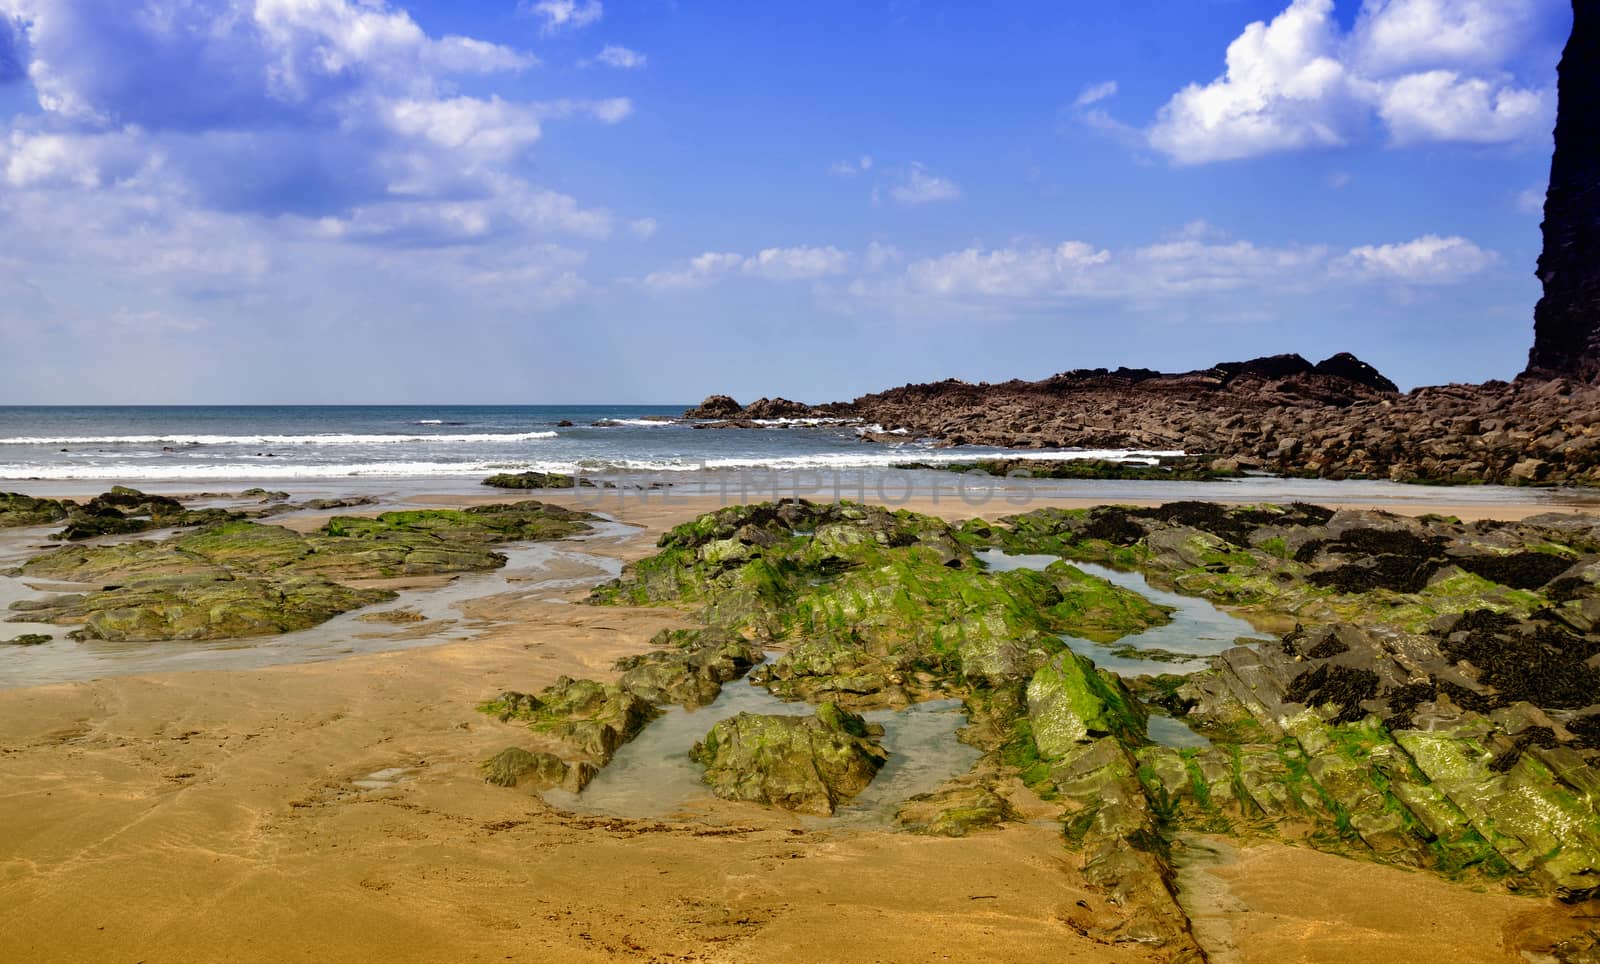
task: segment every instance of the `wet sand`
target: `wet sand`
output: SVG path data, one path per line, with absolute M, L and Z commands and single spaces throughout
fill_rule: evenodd
M 723 803 L 689 823 L 585 817 L 554 811 L 533 795 L 483 784 L 476 763 L 524 735 L 475 712 L 475 703 L 504 689 L 536 690 L 562 674 L 607 678 L 616 657 L 643 650 L 654 631 L 684 622 L 677 613 L 572 605 L 584 592 L 569 589 L 551 599 L 502 595 L 469 603 L 467 612 L 494 625 L 476 639 L 318 663 L 233 671 L 168 673 L 0 691 L 0 960 L 862 960 L 1159 960 L 1160 954 L 1138 946 L 1097 944 L 1082 933 L 1116 914 L 1079 879 L 1055 825 L 1025 823 L 959 840 L 813 826 L 761 808 Z M 1560 911 L 1549 901 L 1478 892 L 1421 875 L 1275 845 L 1260 845 L 1209 871 L 1240 910 L 1225 921 L 1238 960 L 1520 960 L 1506 941 Z M 665 504 L 630 499 L 594 507 L 643 528 L 637 538 L 595 549 L 626 560 L 649 553 L 659 530 L 716 503 L 679 497 Z M 954 517 L 975 512 L 960 502 L 906 507 Z M 571 494 L 533 493 L 526 497 L 581 503 Z M 521 493 L 487 493 L 470 501 L 497 501 Z

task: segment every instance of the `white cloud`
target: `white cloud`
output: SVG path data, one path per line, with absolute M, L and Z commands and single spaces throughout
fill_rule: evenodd
M 629 230 L 638 240 L 648 240 L 656 234 L 659 226 L 657 220 L 653 218 L 646 217 L 633 220 L 629 224 Z
M 1325 184 L 1331 189 L 1338 190 L 1347 186 L 1353 181 L 1353 176 L 1347 171 L 1331 171 L 1324 179 Z
M 863 259 L 866 269 L 873 272 L 882 270 L 891 265 L 896 264 L 904 260 L 904 253 L 896 246 L 873 241 L 868 245 Z
M 842 160 L 831 165 L 829 169 L 831 174 L 844 177 L 851 177 L 868 172 L 872 169 L 874 161 L 871 155 L 863 154 L 856 160 Z
M 532 3 L 523 0 L 520 9 L 543 21 L 542 32 L 553 33 L 568 29 L 578 29 L 600 20 L 604 14 L 601 0 L 538 0 Z
M 557 100 L 537 102 L 531 105 L 540 116 L 550 118 L 563 118 L 586 114 L 608 124 L 618 123 L 632 114 L 633 106 L 631 100 L 625 96 L 601 99 L 582 99 L 566 98 Z
M 1027 296 L 1051 293 L 1085 293 L 1089 285 L 1089 270 L 1110 262 L 1111 253 L 1080 241 L 1068 241 L 1051 248 L 1007 249 L 987 250 L 976 247 L 912 263 L 906 269 L 905 278 L 911 289 L 940 295 Z
M 1551 90 L 1521 87 L 1503 67 L 1552 7 L 1555 0 L 1364 0 L 1355 28 L 1346 35 L 1335 20 L 1333 0 L 1293 0 L 1273 21 L 1250 23 L 1227 48 L 1225 73 L 1208 84 L 1190 84 L 1171 98 L 1145 133 L 1149 145 L 1178 164 L 1197 164 L 1253 157 L 1275 152 L 1342 147 L 1362 137 L 1374 119 L 1382 123 L 1396 145 L 1438 142 L 1507 143 L 1529 141 L 1547 132 L 1555 105 Z M 1099 112 L 1085 120 L 1107 129 L 1116 123 Z
M 912 162 L 904 179 L 890 189 L 890 196 L 901 204 L 918 205 L 959 199 L 961 195 L 960 187 L 952 180 L 929 173 L 920 162 Z
M 707 252 L 690 260 L 686 267 L 676 270 L 652 272 L 644 277 L 643 283 L 648 287 L 660 290 L 679 290 L 705 287 L 722 276 L 737 269 L 745 259 L 737 253 Z
M 1407 284 L 1426 285 L 1450 284 L 1479 273 L 1493 264 L 1498 257 L 1468 240 L 1457 236 L 1445 237 L 1429 234 L 1408 242 L 1354 248 L 1332 266 L 1336 274 L 1347 274 L 1362 280 L 1396 281 Z
M 1156 242 L 1115 251 L 1078 239 L 1051 244 L 1019 243 L 998 247 L 976 246 L 908 261 L 898 248 L 873 241 L 859 257 L 834 246 L 770 248 L 749 256 L 728 252 L 707 252 L 677 268 L 647 274 L 644 285 L 659 290 L 700 288 L 737 275 L 777 282 L 824 279 L 859 272 L 843 289 L 858 298 L 927 306 L 942 303 L 1054 302 L 1080 300 L 1180 304 L 1191 298 L 1236 291 L 1302 295 L 1353 284 L 1387 283 L 1405 286 L 1437 286 L 1462 282 L 1493 266 L 1498 257 L 1464 238 L 1425 235 L 1408 242 L 1361 246 L 1339 252 L 1325 245 L 1263 245 L 1233 238 L 1207 222 L 1194 220 Z
M 610 212 L 533 182 L 527 156 L 562 118 L 582 116 L 617 124 L 633 110 L 626 98 L 523 101 L 494 94 L 498 79 L 537 63 L 530 53 L 468 37 L 429 35 L 406 13 L 385 0 L 157 0 L 109 5 L 97 0 L 0 0 L 0 20 L 15 12 L 21 32 L 0 56 L 21 54 L 40 106 L 0 122 L 0 251 L 26 240 L 23 271 L 65 323 L 184 331 L 159 319 L 217 318 L 210 306 L 229 305 L 221 317 L 246 315 L 261 303 L 292 303 L 301 291 L 319 291 L 335 303 L 349 290 L 410 290 L 409 307 L 448 298 L 450 287 L 468 285 L 476 292 L 514 291 L 507 310 L 532 310 L 568 302 L 589 287 L 580 275 L 587 253 L 555 244 L 551 238 L 606 239 L 618 223 Z M 488 78 L 463 86 L 464 73 Z
M 847 253 L 835 247 L 796 246 L 785 248 L 766 248 L 748 257 L 732 252 L 707 252 L 692 259 L 682 268 L 649 273 L 642 281 L 646 286 L 658 290 L 677 290 L 703 288 L 736 272 L 766 281 L 785 281 L 814 280 L 845 272 L 852 260 Z
M 1367 74 L 1387 74 L 1410 69 L 1444 65 L 1494 68 L 1524 45 L 1535 26 L 1558 5 L 1557 0 L 1365 0 L 1352 35 L 1353 61 Z
M 468 97 L 448 99 L 400 100 L 387 103 L 387 122 L 394 131 L 404 136 L 422 139 L 442 148 L 470 156 L 477 160 L 506 158 L 540 138 L 539 111 L 530 105 L 510 104 L 495 97 L 485 100 Z
M 1518 210 L 1526 214 L 1543 214 L 1547 191 L 1547 186 L 1543 184 L 1538 184 L 1523 190 L 1516 195 L 1515 202 Z
M 1119 87 L 1117 81 L 1107 81 L 1086 86 L 1073 103 L 1076 108 L 1084 108 L 1113 96 L 1118 92 Z
M 1149 133 L 1150 145 L 1180 163 L 1200 163 L 1241 158 L 1271 151 L 1336 146 L 1345 143 L 1349 107 L 1345 69 L 1336 56 L 1337 32 L 1332 20 L 1333 0 L 1296 0 L 1270 23 L 1254 22 L 1226 49 L 1226 74 L 1207 85 L 1191 84 L 1173 97 L 1162 109 Z
M 641 69 L 647 65 L 648 58 L 643 54 L 623 46 L 607 44 L 595 57 L 593 61 L 602 65 L 619 69 Z
M 843 273 L 849 265 L 849 255 L 834 246 L 819 247 L 798 246 L 789 248 L 767 248 L 746 259 L 741 266 L 743 273 L 770 280 L 806 280 Z
M 1385 86 L 1378 93 L 1378 113 L 1388 127 L 1394 142 L 1401 145 L 1441 141 L 1481 143 L 1503 143 L 1548 135 L 1554 112 L 1554 92 L 1519 89 L 1478 78 L 1465 78 L 1450 70 L 1436 70 L 1404 76 Z

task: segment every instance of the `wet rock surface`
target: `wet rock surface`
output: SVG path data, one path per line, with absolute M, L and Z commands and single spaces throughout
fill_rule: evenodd
M 658 712 L 649 702 L 620 686 L 562 676 L 555 684 L 535 694 L 508 691 L 480 706 L 479 710 L 504 722 L 519 721 L 563 747 L 570 756 L 593 765 L 605 765 L 620 746 L 632 739 Z
M 825 816 L 866 789 L 888 757 L 880 742 L 882 727 L 870 726 L 859 716 L 830 703 L 822 703 L 812 716 L 762 715 L 744 713 L 716 724 L 690 752 L 692 758 L 706 767 L 704 779 L 715 795 L 725 799 L 769 804 L 790 811 Z
M 503 566 L 506 557 L 490 548 L 501 543 L 560 538 L 588 530 L 587 515 L 534 501 L 459 510 L 424 510 L 385 513 L 374 518 L 335 516 L 318 532 L 303 534 L 287 528 L 227 517 L 168 539 L 70 545 L 34 556 L 20 567 L 20 576 L 98 587 L 91 591 L 14 604 L 12 620 L 73 625 L 73 638 L 114 640 L 225 639 L 277 634 L 312 627 L 346 611 L 395 598 L 393 591 L 344 585 L 350 581 L 487 571 Z M 106 502 L 136 512 L 153 505 L 140 493 L 112 492 Z M 153 510 L 148 519 L 133 514 L 124 520 L 136 524 L 172 517 L 171 512 Z
M 36 498 L 16 493 L 0 492 L 0 528 L 48 525 L 66 519 L 67 509 L 61 501 Z
M 1135 748 L 1147 796 L 1172 827 L 1275 835 L 1327 849 L 1445 873 L 1499 879 L 1519 889 L 1584 899 L 1600 884 L 1600 750 L 1591 727 L 1600 714 L 1595 568 L 1600 519 L 1565 515 L 1535 517 L 1520 523 L 1472 523 L 1300 506 L 1235 508 L 1179 503 L 1151 510 L 1103 508 L 1076 513 L 1046 510 L 1009 520 L 991 536 L 1016 551 L 1051 552 L 1138 568 L 1150 581 L 1233 605 L 1261 621 L 1296 624 L 1278 643 L 1232 648 L 1194 676 L 1139 681 L 1139 691 L 1212 739 L 1209 748 Z
M 718 724 L 694 753 L 716 794 L 811 813 L 828 813 L 870 781 L 880 747 L 843 707 L 896 707 L 934 698 L 962 699 L 970 723 L 959 736 L 983 753 L 970 772 L 899 804 L 895 822 L 909 832 L 953 836 L 983 832 L 1041 806 L 1057 811 L 1064 845 L 1120 913 L 1095 924 L 1096 940 L 1157 944 L 1173 959 L 1201 959 L 1175 891 L 1171 841 L 1191 832 L 1274 839 L 1530 893 L 1584 900 L 1600 883 L 1600 519 L 1563 513 L 1503 524 L 1296 505 L 1232 507 L 1185 501 L 1152 508 L 1049 509 L 956 525 L 906 512 L 790 500 L 716 511 L 663 534 L 655 556 L 633 562 L 591 602 L 676 607 L 706 627 L 660 634 L 651 653 L 620 662 L 618 684 L 564 681 L 592 694 L 578 711 L 541 696 L 502 700 L 494 708 L 562 740 L 553 750 L 564 761 L 605 762 L 604 746 L 626 738 L 631 724 L 609 722 L 613 735 L 586 740 L 572 724 L 627 719 L 610 706 L 701 705 L 767 651 L 778 654 L 750 676 L 778 697 L 821 705 L 818 717 L 738 716 Z M 1139 571 L 1150 586 L 1208 599 L 1279 635 L 1226 650 L 1199 673 L 1121 679 L 1065 646 L 1063 634 L 1110 642 L 1166 621 L 1166 610 L 1063 561 L 1038 569 L 986 569 L 973 552 L 991 548 Z M 1157 744 L 1146 722 L 1153 708 L 1196 738 Z M 558 770 L 547 761 L 524 761 L 535 784 L 555 785 Z
M 654 704 L 676 704 L 692 709 L 708 705 L 715 700 L 723 684 L 738 679 L 762 659 L 763 653 L 757 645 L 726 630 L 707 629 L 703 630 L 663 630 L 651 643 L 662 648 L 618 661 L 616 668 L 622 672 L 619 682 L 622 687 Z

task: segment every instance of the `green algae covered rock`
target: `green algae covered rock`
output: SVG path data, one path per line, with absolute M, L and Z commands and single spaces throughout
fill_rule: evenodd
M 723 629 L 664 630 L 651 641 L 654 645 L 671 647 L 620 659 L 615 666 L 621 673 L 619 686 L 652 703 L 681 705 L 691 709 L 707 705 L 717 697 L 723 684 L 743 675 L 763 657 L 760 647 Z
M 1059 654 L 1035 672 L 1027 688 L 1027 714 L 1040 756 L 1050 760 L 1068 756 L 1081 744 L 1111 735 L 1135 746 L 1143 741 L 1146 714 L 1116 675 L 1097 670 L 1092 661 L 1078 654 L 1068 651 Z
M 966 546 L 969 537 L 935 518 L 843 503 L 825 506 L 789 499 L 779 503 L 726 508 L 675 528 L 660 538 L 661 553 L 629 565 L 621 578 L 592 594 L 596 604 L 687 605 L 709 623 L 791 646 L 762 678 L 783 697 L 841 701 L 854 705 L 898 705 L 928 696 L 947 686 L 992 686 L 1028 678 L 1051 654 L 1064 648 L 1062 633 L 1107 641 L 1166 622 L 1168 611 L 1131 592 L 1062 564 L 1045 571 L 986 572 Z
M 810 717 L 744 714 L 719 722 L 690 752 L 690 757 L 706 767 L 704 778 L 714 794 L 725 799 L 764 803 L 794 812 L 827 815 L 865 789 L 888 758 L 878 739 L 882 731 L 865 723 L 861 717 L 826 702 Z
M 509 691 L 479 706 L 479 710 L 504 722 L 523 722 L 533 730 L 569 747 L 574 754 L 600 765 L 609 761 L 619 747 L 633 739 L 658 712 L 650 703 L 620 686 L 564 676 L 536 695 Z
M 1005 822 L 1016 819 L 1017 813 L 1008 800 L 978 780 L 966 777 L 956 779 L 932 792 L 911 797 L 897 809 L 895 820 L 898 825 L 909 831 L 932 836 L 963 837 L 973 833 L 995 828 Z
M 211 639 L 257 636 L 309 628 L 348 610 L 394 598 L 391 592 L 345 587 L 340 581 L 487 571 L 504 565 L 506 557 L 488 547 L 509 541 L 558 538 L 587 530 L 590 516 L 533 501 L 469 509 L 389 513 L 367 521 L 338 516 L 319 533 L 303 534 L 283 527 L 230 518 L 165 540 L 67 546 L 32 557 L 20 567 L 24 576 L 102 587 L 96 592 L 12 606 L 33 620 L 82 626 L 73 634 L 81 638 L 128 640 Z M 176 503 L 128 490 L 114 490 L 105 497 L 109 510 L 133 512 L 149 506 L 152 515 L 143 521 L 170 519 Z
M 339 516 L 329 520 L 321 531 L 331 537 L 377 541 L 405 538 L 417 534 L 433 534 L 450 543 L 461 545 L 488 545 L 506 542 L 557 539 L 588 531 L 591 515 L 536 501 L 525 501 L 517 503 L 474 506 L 464 509 L 433 509 L 386 512 L 372 518 Z
M 504 473 L 496 474 L 484 479 L 481 484 L 490 487 L 504 489 L 568 489 L 576 487 L 578 481 L 575 476 L 557 473 L 528 471 L 520 473 Z M 593 483 L 585 481 L 584 485 L 592 486 Z
M 590 764 L 583 762 L 569 764 L 553 754 L 542 752 L 532 752 L 516 747 L 509 747 L 480 764 L 486 782 L 498 786 L 513 788 L 523 785 L 531 785 L 536 791 L 559 787 L 573 793 L 580 792 L 598 771 Z
M 18 493 L 0 492 L 0 528 L 40 526 L 56 523 L 67 517 L 67 508 L 61 501 L 31 497 Z
M 273 635 L 310 628 L 346 611 L 395 598 L 393 591 L 351 588 L 314 577 L 238 577 L 201 574 L 139 577 L 115 589 L 79 595 L 68 595 L 12 607 L 28 620 L 80 626 L 69 634 L 74 638 L 122 641 L 209 640 Z
M 47 634 L 22 634 L 7 640 L 0 641 L 0 645 L 29 646 L 43 645 L 52 641 L 54 637 Z

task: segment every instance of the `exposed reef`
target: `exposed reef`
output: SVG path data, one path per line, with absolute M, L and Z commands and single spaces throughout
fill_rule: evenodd
M 459 510 L 423 510 L 385 513 L 374 518 L 334 516 L 317 532 L 307 534 L 250 521 L 219 521 L 167 539 L 71 545 L 36 555 L 21 565 L 20 576 L 95 587 L 89 591 L 12 604 L 13 620 L 73 625 L 72 638 L 117 640 L 218 639 L 268 635 L 308 628 L 344 612 L 395 598 L 388 589 L 350 586 L 343 583 L 398 577 L 488 571 L 504 565 L 506 557 L 490 547 L 508 542 L 555 539 L 589 530 L 588 515 L 532 501 Z M 150 518 L 173 518 L 165 510 Z
M 1600 876 L 1600 519 L 1563 514 L 1498 524 L 1332 510 L 1310 505 L 1227 507 L 1203 503 L 1036 512 L 957 525 L 903 511 L 789 501 L 719 510 L 663 534 L 656 555 L 633 563 L 592 602 L 676 607 L 708 628 L 661 634 L 652 653 L 620 662 L 618 683 L 561 682 L 554 693 L 494 700 L 484 710 L 529 724 L 561 766 L 602 765 L 659 704 L 703 705 L 768 650 L 778 654 L 750 677 L 779 696 L 821 706 L 817 718 L 741 716 L 717 725 L 694 752 L 717 795 L 826 814 L 869 782 L 879 747 L 843 708 L 897 707 L 932 698 L 962 698 L 970 722 L 960 737 L 984 752 L 971 772 L 899 805 L 898 824 L 919 833 L 964 835 L 1016 818 L 1021 785 L 1058 807 L 1065 844 L 1124 913 L 1091 929 L 1098 940 L 1161 943 L 1176 960 L 1200 954 L 1176 899 L 1170 841 L 1189 830 L 1273 839 L 1575 901 L 1595 894 Z M 1121 679 L 1066 646 L 1066 635 L 1109 643 L 1167 620 L 1164 609 L 1070 565 L 1074 559 L 1140 571 L 1152 585 L 1207 598 L 1283 636 L 1227 650 L 1200 673 Z M 547 760 L 518 758 L 489 765 L 491 779 L 562 785 L 569 774 Z M 986 570 L 973 552 L 986 547 L 1064 559 L 1041 570 Z M 1156 709 L 1208 738 L 1180 748 L 1152 742 L 1146 719 Z

